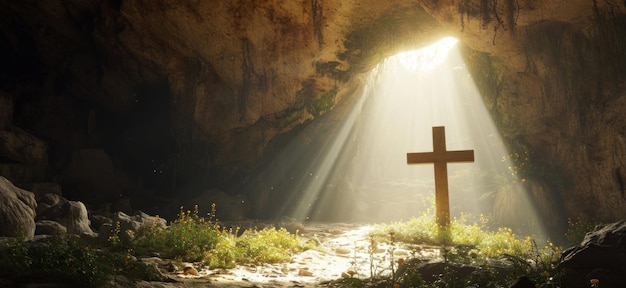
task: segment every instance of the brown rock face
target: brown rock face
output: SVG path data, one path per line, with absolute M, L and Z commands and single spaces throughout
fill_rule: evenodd
M 360 76 L 386 57 L 403 50 L 424 46 L 448 34 L 460 39 L 468 67 L 512 153 L 531 151 L 533 156 L 524 173 L 549 187 L 550 199 L 563 199 L 567 215 L 609 219 L 623 218 L 626 207 L 626 94 L 624 90 L 626 59 L 622 52 L 626 44 L 625 6 L 608 1 L 480 1 L 476 0 L 448 1 L 306 0 L 298 1 L 188 1 L 166 0 L 110 1 L 0 1 L 0 61 L 2 68 L 0 76 L 0 130 L 13 125 L 29 131 L 49 145 L 49 178 L 59 179 L 74 151 L 87 148 L 103 149 L 110 157 L 115 171 L 131 174 L 124 186 L 128 194 L 170 196 L 174 194 L 186 197 L 213 187 L 231 194 L 246 193 L 253 202 L 253 214 L 262 215 L 277 201 L 263 189 L 274 186 L 268 180 L 272 173 L 261 171 L 287 141 L 306 151 L 323 142 L 342 119 L 363 85 Z M 315 133 L 301 135 L 302 128 L 313 126 Z M 13 182 L 33 182 L 25 178 Z

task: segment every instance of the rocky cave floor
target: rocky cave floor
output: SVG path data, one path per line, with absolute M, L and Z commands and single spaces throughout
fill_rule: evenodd
M 149 281 L 130 279 L 123 276 L 117 276 L 113 285 L 117 287 L 245 287 L 348 287 L 343 284 L 337 284 L 337 280 L 351 277 L 368 280 L 374 272 L 376 279 L 386 279 L 390 274 L 390 262 L 397 263 L 406 259 L 417 259 L 428 261 L 442 262 L 439 247 L 425 245 L 413 246 L 401 243 L 390 244 L 378 243 L 373 246 L 368 233 L 373 227 L 365 224 L 337 223 L 308 223 L 292 222 L 282 226 L 293 233 L 297 230 L 299 235 L 306 240 L 314 240 L 317 244 L 317 248 L 294 254 L 289 262 L 285 263 L 253 265 L 239 265 L 231 269 L 209 269 L 198 263 L 183 263 L 183 267 L 178 266 L 174 268 L 174 260 L 151 257 L 138 259 L 145 262 L 155 262 L 159 268 L 159 281 Z M 0 287 L 70 287 L 63 284 L 53 283 L 22 283 L 18 285 L 7 280 L 0 279 Z M 224 226 L 259 227 L 275 225 L 250 221 L 246 223 L 239 222 L 235 223 L 221 222 Z M 388 287 L 380 282 L 364 281 L 365 287 Z
M 388 280 L 391 274 L 391 263 L 393 263 L 398 275 L 408 275 L 416 271 L 409 267 L 418 267 L 422 279 L 428 283 L 435 281 L 442 275 L 453 273 L 455 277 L 464 278 L 479 268 L 467 265 L 444 261 L 441 247 L 437 246 L 408 244 L 399 242 L 389 244 L 373 242 L 369 234 L 373 226 L 354 223 L 301 223 L 296 221 L 275 223 L 265 223 L 254 221 L 235 222 L 237 223 L 220 222 L 223 227 L 281 227 L 292 233 L 296 233 L 306 240 L 311 240 L 317 243 L 316 248 L 294 254 L 289 262 L 273 264 L 255 264 L 240 265 L 230 269 L 209 269 L 198 263 L 182 263 L 169 259 L 154 257 L 142 257 L 139 261 L 156 263 L 158 268 L 151 277 L 158 281 L 145 281 L 118 276 L 105 287 L 132 287 L 136 288 L 153 287 L 171 288 L 176 287 L 355 287 L 396 287 Z M 562 287 L 589 287 L 589 277 L 600 279 L 607 284 L 602 287 L 625 287 L 626 281 L 623 275 L 624 269 L 620 255 L 624 255 L 624 239 L 626 239 L 626 221 L 620 221 L 588 233 L 580 246 L 575 249 L 579 252 L 568 256 L 570 263 L 588 263 L 588 269 L 579 268 Z M 0 279 L 0 287 L 59 288 L 74 287 L 56 283 L 22 283 L 17 284 L 7 280 Z M 490 260 L 488 266 L 497 270 L 499 275 L 506 275 L 514 272 L 511 264 L 504 260 Z M 515 283 L 507 283 L 506 287 L 524 288 L 529 287 L 560 287 L 558 286 L 536 286 L 529 282 L 524 282 L 524 276 Z M 586 274 L 592 270 L 597 270 L 599 274 Z M 351 278 L 361 279 L 360 283 Z
M 391 262 L 395 263 L 393 268 L 398 269 L 398 264 L 406 260 L 434 264 L 425 269 L 428 276 L 422 279 L 431 282 L 453 265 L 445 263 L 441 254 L 441 246 L 407 244 L 398 242 L 394 244 L 379 243 L 373 244 L 368 232 L 372 229 L 372 225 L 351 223 L 308 223 L 290 222 L 280 226 L 293 233 L 297 230 L 299 235 L 306 240 L 314 240 L 319 248 L 304 251 L 293 255 L 290 261 L 286 263 L 253 265 L 240 265 L 230 269 L 207 269 L 192 263 L 185 263 L 185 268 L 163 274 L 168 281 L 157 282 L 141 281 L 131 281 L 122 278 L 116 281 L 116 287 L 263 287 L 393 287 L 388 280 L 391 274 Z M 253 227 L 262 227 L 262 223 L 238 223 L 230 223 L 230 226 Z M 363 280 L 359 286 L 354 286 L 348 278 L 357 278 Z M 467 274 L 473 271 L 456 267 L 454 273 Z M 160 267 L 165 267 L 164 263 L 158 263 Z M 155 261 L 165 261 L 156 257 Z M 227 222 L 221 224 L 228 226 Z
M 378 275 L 389 275 L 390 262 L 415 257 L 433 260 L 439 258 L 439 248 L 427 246 L 412 247 L 398 242 L 393 248 L 389 244 L 379 243 L 373 251 L 368 235 L 371 226 L 363 224 L 333 223 L 292 223 L 288 230 L 298 230 L 298 234 L 304 238 L 315 241 L 318 245 L 319 249 L 308 250 L 294 255 L 289 263 L 254 265 L 240 265 L 231 269 L 217 269 L 211 270 L 196 266 L 192 263 L 186 263 L 186 267 L 194 267 L 191 273 L 185 273 L 181 270 L 165 275 L 176 282 L 151 282 L 143 281 L 128 283 L 125 279 L 121 279 L 117 284 L 122 286 L 127 285 L 135 287 L 333 287 L 332 281 L 347 277 L 370 278 L 372 271 Z M 238 226 L 253 226 L 259 224 L 245 223 L 237 223 Z

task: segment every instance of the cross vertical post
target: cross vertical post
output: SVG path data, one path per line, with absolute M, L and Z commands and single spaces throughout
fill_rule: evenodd
M 413 164 L 434 163 L 436 214 L 436 222 L 441 227 L 448 228 L 450 225 L 450 213 L 448 187 L 447 166 L 447 162 L 474 162 L 474 150 L 447 151 L 445 137 L 445 127 L 441 126 L 432 128 L 433 138 L 433 152 L 413 153 L 407 153 L 407 164 Z

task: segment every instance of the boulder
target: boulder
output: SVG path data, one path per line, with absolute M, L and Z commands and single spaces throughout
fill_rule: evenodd
M 92 229 L 99 231 L 101 226 L 104 224 L 113 224 L 113 223 L 112 219 L 106 216 L 102 215 L 96 215 L 90 214 L 90 218 L 91 224 Z
M 16 187 L 4 177 L 0 176 L 0 236 L 21 237 L 28 239 L 32 239 L 34 235 L 36 227 L 34 222 L 36 205 L 34 194 L 28 191 Z
M 159 217 L 149 215 L 143 212 L 139 211 L 134 215 L 128 215 L 124 212 L 118 211 L 113 214 L 112 219 L 108 219 L 102 216 L 97 217 L 100 223 L 98 232 L 99 238 L 105 241 L 114 234 L 114 230 L 118 230 L 118 235 L 122 241 L 127 241 L 132 239 L 132 237 L 138 233 L 142 226 L 153 225 L 159 228 L 163 229 L 167 227 L 167 220 Z
M 157 227 L 164 228 L 167 226 L 167 221 L 164 219 L 155 217 L 139 211 L 134 215 L 131 216 L 119 211 L 114 214 L 113 219 L 113 223 L 120 222 L 120 230 L 131 230 L 134 232 L 138 232 L 141 227 L 145 225 L 156 225 Z
M 42 198 L 41 206 L 38 210 L 36 220 L 51 220 L 57 222 L 67 228 L 67 233 L 79 235 L 85 233 L 93 233 L 90 227 L 90 222 L 87 210 L 84 204 L 78 201 L 70 201 L 64 198 L 54 194 L 46 194 L 46 197 Z
M 40 220 L 36 222 L 36 227 L 35 234 L 38 235 L 63 235 L 67 234 L 67 228 L 57 222 L 49 220 Z
M 604 226 L 586 234 L 580 245 L 570 248 L 563 252 L 560 266 L 564 268 L 566 281 L 565 286 L 574 288 L 581 287 L 589 287 L 591 278 L 600 280 L 600 287 L 626 287 L 626 219 L 618 222 Z

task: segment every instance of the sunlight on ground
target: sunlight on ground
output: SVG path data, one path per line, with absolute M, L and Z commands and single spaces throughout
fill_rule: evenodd
M 273 287 L 321 287 L 320 283 L 341 279 L 352 273 L 352 277 L 361 279 L 386 276 L 390 274 L 389 267 L 392 256 L 396 259 L 405 259 L 412 255 L 421 259 L 437 259 L 441 257 L 438 247 L 422 245 L 418 249 L 411 244 L 372 242 L 369 234 L 374 227 L 368 225 L 350 224 L 344 223 L 318 224 L 307 225 L 305 231 L 301 235 L 304 239 L 316 241 L 319 247 L 294 254 L 289 262 L 271 264 L 267 263 L 255 265 L 239 265 L 225 273 L 208 269 L 200 271 L 198 276 L 187 276 L 186 278 L 198 278 L 207 277 L 212 280 L 211 284 L 217 287 L 233 287 L 248 286 L 252 284 L 261 284 Z
M 311 179 L 303 182 L 296 195 L 299 199 L 289 201 L 291 217 L 301 220 L 316 220 L 321 215 L 352 221 L 383 222 L 409 219 L 419 215 L 431 205 L 430 200 L 434 194 L 433 166 L 429 164 L 407 166 L 406 161 L 406 152 L 432 152 L 432 126 L 445 126 L 447 150 L 475 150 L 475 162 L 461 165 L 452 163 L 448 165 L 451 217 L 457 217 L 464 213 L 490 215 L 494 205 L 493 194 L 517 180 L 511 174 L 509 156 L 500 136 L 467 69 L 453 38 L 445 38 L 431 46 L 420 50 L 403 52 L 388 58 L 378 65 L 367 77 L 363 94 L 358 100 L 332 140 L 325 143 L 321 153 L 316 156 L 309 175 Z M 530 204 L 521 209 L 528 212 L 526 217 L 533 218 L 535 214 Z

